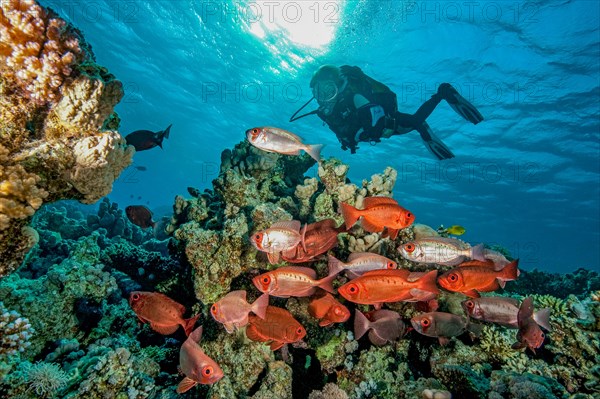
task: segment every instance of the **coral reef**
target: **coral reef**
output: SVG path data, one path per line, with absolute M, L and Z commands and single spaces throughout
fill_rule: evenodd
M 71 198 L 91 204 L 111 192 L 113 182 L 130 163 L 134 151 L 133 147 L 128 147 L 119 133 L 104 126 L 106 121 L 114 120 L 113 109 L 123 95 L 122 84 L 103 68 L 96 65 L 91 50 L 78 31 L 51 11 L 44 8 L 32 0 L 8 0 L 2 2 L 0 10 L 0 35 L 3 39 L 0 45 L 0 181 L 0 276 L 6 275 L 17 267 L 30 247 L 30 237 L 23 227 L 35 212 L 45 202 Z

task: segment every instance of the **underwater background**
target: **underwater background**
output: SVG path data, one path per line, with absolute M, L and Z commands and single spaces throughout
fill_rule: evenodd
M 77 38 L 87 58 L 60 59 L 61 68 L 43 70 L 65 78 L 27 87 L 27 63 L 9 55 L 18 48 L 10 35 L 2 36 L 0 95 L 0 230 L 2 258 L 0 284 L 0 397 L 13 398 L 450 398 L 600 398 L 600 8 L 595 1 L 506 2 L 312 1 L 75 1 L 39 1 L 68 23 L 67 34 Z M 432 227 L 462 225 L 467 231 L 459 238 L 473 245 L 481 243 L 518 263 L 521 275 L 495 294 L 521 301 L 532 296 L 536 310 L 549 308 L 551 326 L 541 347 L 516 350 L 517 330 L 487 323 L 475 341 L 464 334 L 445 345 L 410 330 L 410 319 L 425 311 L 412 303 L 387 304 L 407 325 L 400 338 L 381 346 L 354 337 L 353 320 L 323 328 L 307 311 L 308 298 L 271 298 L 270 304 L 287 309 L 306 328 L 306 337 L 275 352 L 262 343 L 249 341 L 241 331 L 230 335 L 209 314 L 210 306 L 232 290 L 247 290 L 250 304 L 260 296 L 251 279 L 274 268 L 250 243 L 249 235 L 280 220 L 296 219 L 306 224 L 330 218 L 341 224 L 340 202 L 358 204 L 367 196 L 391 196 L 417 216 L 415 223 Z M 416 132 L 386 139 L 373 146 L 362 142 L 356 154 L 341 150 L 335 135 L 314 115 L 290 124 L 290 116 L 312 97 L 308 81 L 321 64 L 358 65 L 365 73 L 386 84 L 398 95 L 399 111 L 413 113 L 444 82 L 451 82 L 486 118 L 476 126 L 466 123 L 443 101 L 426 121 L 457 157 L 440 163 L 429 154 Z M 177 395 L 179 352 L 188 332 L 164 336 L 142 323 L 128 302 L 132 291 L 161 292 L 185 306 L 185 319 L 198 314 L 204 332 L 199 347 L 223 368 L 223 379 Z M 338 236 L 338 246 L 331 253 L 344 260 L 352 252 L 377 252 L 418 273 L 432 268 L 403 259 L 395 248 L 417 237 L 416 224 L 392 240 L 356 227 Z M 295 157 L 262 152 L 245 141 L 245 130 L 257 126 L 274 126 L 298 133 L 306 144 L 325 144 L 320 167 L 306 155 Z M 161 147 L 135 153 L 119 139 L 138 129 L 160 131 L 173 124 Z M 21 29 L 27 41 L 36 36 L 3 15 L 39 10 L 33 1 L 2 0 L 1 29 Z M 142 229 L 124 214 L 126 206 L 143 205 L 151 209 L 158 228 Z M 462 316 L 463 294 L 440 291 L 438 310 Z M 97 159 L 90 161 L 77 145 L 93 136 Z M 327 258 L 313 263 L 319 276 L 327 276 Z M 344 301 L 353 314 L 367 307 Z M 52 37 L 52 30 L 40 30 L 42 41 Z M 104 83 L 91 89 L 84 80 Z M 61 36 L 61 47 L 73 49 Z M 69 74 L 86 78 L 70 82 Z

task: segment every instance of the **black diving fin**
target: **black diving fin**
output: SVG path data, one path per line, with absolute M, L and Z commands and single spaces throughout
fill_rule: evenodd
M 447 83 L 443 83 L 440 87 L 438 91 L 441 95 L 453 109 L 458 114 L 471 123 L 477 124 L 485 119 L 480 112 L 473 105 L 457 92 L 457 90 L 451 85 Z
M 439 160 L 454 158 L 455 156 L 452 152 L 433 132 L 429 125 L 425 122 L 417 129 L 416 129 L 420 134 L 428 150 Z

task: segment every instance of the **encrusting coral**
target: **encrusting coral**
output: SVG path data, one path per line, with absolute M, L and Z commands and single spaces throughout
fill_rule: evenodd
M 21 244 L 26 233 L 21 229 L 44 202 L 73 198 L 85 203 L 92 203 L 111 192 L 113 182 L 129 163 L 135 150 L 115 131 L 114 121 L 119 121 L 112 110 L 123 96 L 122 84 L 103 68 L 96 65 L 90 48 L 84 40 L 80 32 L 51 11 L 39 5 L 33 0 L 8 0 L 2 2 L 0 9 L 0 142 L 0 265 L 0 276 L 8 274 L 19 265 L 30 246 Z

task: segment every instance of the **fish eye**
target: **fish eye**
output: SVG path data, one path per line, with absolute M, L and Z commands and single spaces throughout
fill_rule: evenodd
M 348 292 L 351 294 L 355 294 L 359 291 L 357 286 L 355 285 L 357 284 L 350 284 L 348 287 Z
M 134 301 L 138 301 L 140 299 L 140 295 L 137 293 L 136 293 L 132 295 L 132 300 Z
M 262 236 L 260 233 L 257 233 L 255 236 L 255 239 L 258 240 L 256 241 L 261 240 Z
M 430 323 L 429 319 L 425 318 L 424 318 L 422 319 L 421 320 L 421 324 L 423 327 L 427 327 L 431 324 Z
M 298 327 L 298 330 L 297 328 L 296 332 L 298 335 L 304 334 L 302 333 L 304 332 L 303 327 Z
M 404 248 L 406 252 L 411 253 L 415 250 L 415 246 L 413 244 L 409 243 L 407 244 L 405 244 Z
M 258 133 L 258 129 L 257 128 L 253 128 L 255 129 L 252 129 L 253 134 L 254 133 Z
M 343 314 L 343 312 L 340 306 L 335 306 L 334 309 L 334 314 L 339 316 Z
M 452 282 L 456 282 L 458 279 L 458 275 L 455 273 L 453 273 L 449 275 L 449 280 Z
M 470 309 L 474 307 L 474 305 L 473 301 L 468 300 L 468 301 L 465 302 L 465 305 L 468 306 L 466 307 Z
M 216 314 L 217 312 L 217 305 L 215 304 L 213 304 L 211 308 L 211 312 L 212 314 Z
M 411 218 L 413 216 L 411 212 L 407 212 L 406 215 L 406 217 Z
M 389 269 L 394 269 L 395 267 L 395 262 L 388 262 L 387 267 Z
M 541 334 L 540 332 L 540 337 L 543 338 L 545 338 L 545 334 L 542 332 Z
M 268 276 L 263 276 L 262 281 L 265 284 L 269 284 L 271 282 L 271 278 Z
M 212 375 L 213 373 L 213 367 L 211 366 L 205 366 L 202 371 L 203 375 L 208 376 Z

